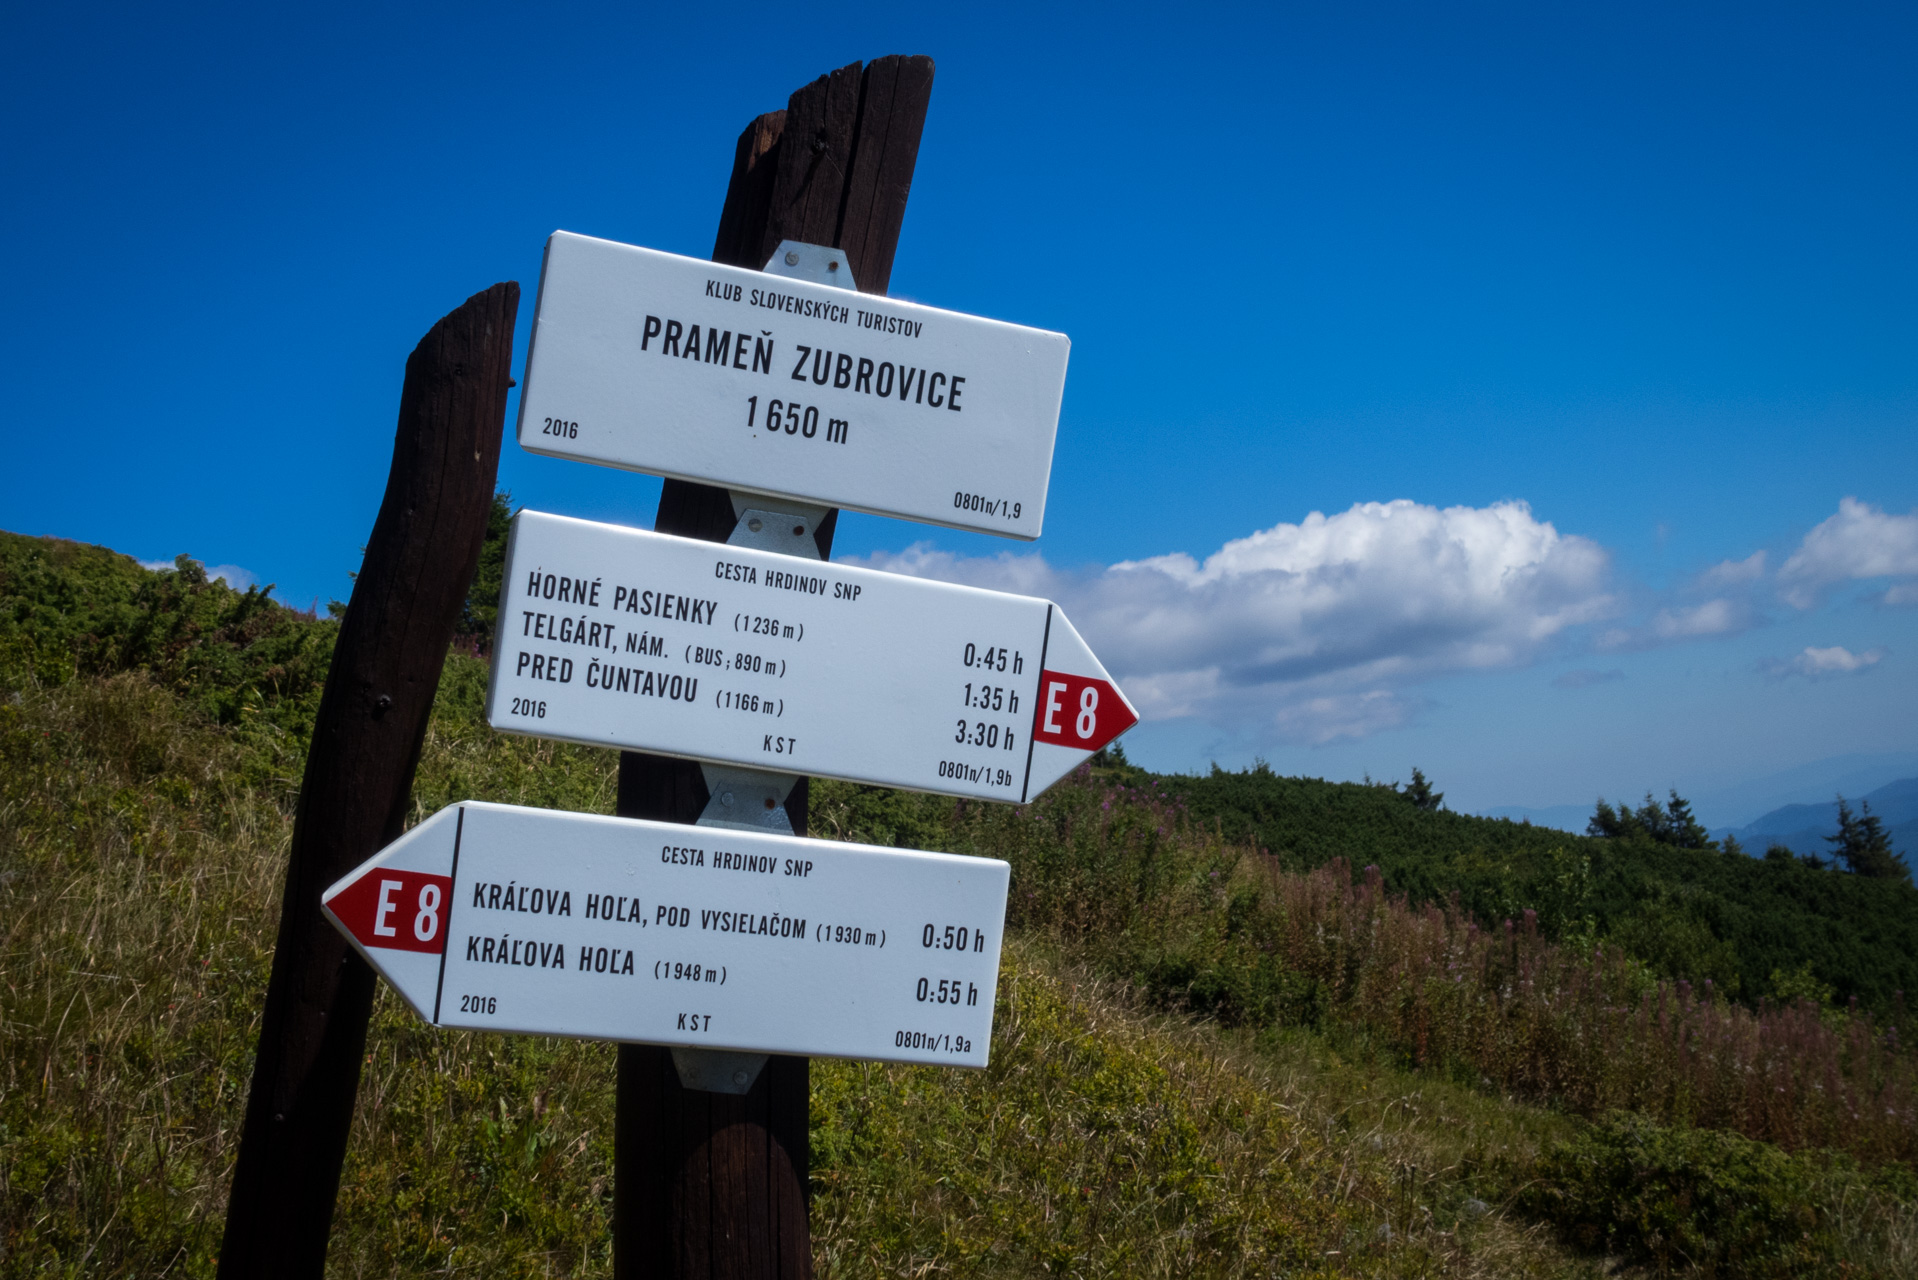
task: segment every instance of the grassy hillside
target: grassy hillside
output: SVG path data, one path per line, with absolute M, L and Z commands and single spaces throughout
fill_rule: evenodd
M 0 1275 L 211 1275 L 270 953 L 275 899 L 290 831 L 292 780 L 258 749 L 137 672 L 15 691 L 0 708 L 0 1009 L 7 1031 L 0 1119 Z M 895 1275 L 931 1269 L 973 1274 L 1197 1275 L 1372 1274 L 1407 1259 L 1435 1274 L 1472 1274 L 1444 1259 L 1491 1254 L 1548 1274 L 1577 1274 L 1538 1233 L 1493 1212 L 1460 1217 L 1468 1192 L 1405 1126 L 1388 1122 L 1363 1098 L 1306 1098 L 1269 1085 L 1264 1064 L 1198 1028 L 1141 1013 L 1125 995 L 1030 934 L 1010 949 L 998 998 L 993 1068 L 983 1074 L 826 1062 L 814 1065 L 814 1216 L 823 1275 Z M 613 1053 L 609 1046 L 434 1031 L 381 993 L 332 1249 L 334 1274 L 604 1275 L 607 1267 Z M 481 664 L 457 655 L 421 766 L 420 812 L 455 794 L 606 811 L 614 777 L 610 754 L 494 736 L 472 717 Z M 1488 1137 L 1487 1147 L 1526 1162 L 1563 1123 L 1517 1108 Z M 1345 1069 L 1390 1095 L 1408 1091 L 1403 1075 L 1383 1064 Z M 1350 1117 L 1369 1117 L 1379 1144 L 1349 1132 Z
M 1089 769 L 1022 810 L 822 782 L 813 793 L 816 833 L 1003 856 L 1014 864 L 1010 943 L 997 1001 L 992 1068 L 982 1073 L 824 1062 L 813 1066 L 813 1216 L 821 1274 L 1595 1276 L 1614 1263 L 1727 1276 L 1918 1275 L 1918 1065 L 1884 1023 L 1830 1005 L 1759 1011 L 1674 981 L 1604 933 L 1417 908 L 1391 876 L 1359 873 L 1399 827 L 1381 795 L 1342 845 L 1328 824 L 1323 844 L 1268 857 L 1174 781 Z M 0 1275 L 210 1275 L 267 970 L 292 805 L 332 625 L 180 570 L 155 575 L 110 552 L 1 535 L 0 811 Z M 612 1051 L 606 1046 L 431 1030 L 383 992 L 377 1007 L 329 1268 L 334 1275 L 604 1275 L 608 1265 Z M 612 754 L 495 735 L 478 718 L 485 665 L 459 653 L 449 659 L 415 790 L 416 818 L 464 797 L 608 812 L 614 791 Z M 1448 815 L 1420 814 L 1401 845 L 1454 829 Z M 1342 796 L 1326 784 L 1301 784 L 1296 797 Z
M 1503 820 L 1420 810 L 1390 787 L 1282 777 L 1261 769 L 1166 780 L 1196 818 L 1217 824 L 1223 835 L 1269 851 L 1284 867 L 1309 870 L 1341 857 L 1355 866 L 1377 865 L 1389 886 L 1417 901 L 1445 901 L 1455 893 L 1462 908 L 1489 924 L 1535 911 L 1546 936 L 1608 938 L 1667 977 L 1706 981 L 1747 1001 L 1800 994 L 1806 973 L 1837 996 L 1889 1014 L 1905 992 L 1918 992 L 1918 889 L 1785 862 L 1633 841 L 1599 839 Z

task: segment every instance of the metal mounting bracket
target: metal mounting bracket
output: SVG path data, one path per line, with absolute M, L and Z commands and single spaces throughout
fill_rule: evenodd
M 763 269 L 767 274 L 852 290 L 857 289 L 850 264 L 840 250 L 826 246 L 786 240 L 781 242 Z
M 766 1053 L 744 1053 L 679 1046 L 670 1050 L 683 1088 L 716 1093 L 743 1095 L 749 1092 L 758 1075 L 770 1058 Z
M 701 763 L 710 798 L 696 825 L 790 835 L 793 829 L 784 803 L 797 781 L 797 775 Z M 726 544 L 770 551 L 802 558 L 820 560 L 815 534 L 828 508 L 777 496 L 729 490 L 737 524 Z M 671 1050 L 683 1088 L 742 1095 L 749 1091 L 769 1056 L 681 1046 Z M 857 289 L 850 265 L 838 249 L 784 240 L 765 267 L 765 273 L 846 289 Z
M 821 559 L 814 535 L 827 514 L 827 508 L 780 497 L 729 491 L 737 522 L 726 544 L 765 550 L 807 559 Z
M 700 767 L 711 797 L 695 824 L 763 833 L 791 835 L 794 830 L 783 804 L 797 781 L 798 775 L 702 763 Z

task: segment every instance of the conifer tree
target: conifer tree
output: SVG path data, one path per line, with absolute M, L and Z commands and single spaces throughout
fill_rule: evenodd
M 1682 849 L 1714 849 L 1718 847 L 1693 814 L 1688 803 L 1672 788 L 1667 804 L 1661 806 L 1648 791 L 1643 805 L 1635 811 L 1624 804 L 1614 808 L 1601 797 L 1588 824 L 1587 835 L 1611 838 L 1635 837 Z
M 1442 806 L 1443 793 L 1435 791 L 1420 769 L 1415 766 L 1412 771 L 1412 781 L 1405 788 L 1402 794 L 1420 811 L 1431 812 L 1439 810 Z
M 1862 813 L 1854 815 L 1841 794 L 1837 799 L 1839 827 L 1837 834 L 1823 838 L 1834 847 L 1834 858 L 1854 874 L 1870 878 L 1911 880 L 1910 870 L 1893 853 L 1889 836 L 1883 829 L 1882 820 L 1871 812 L 1867 801 L 1862 804 Z

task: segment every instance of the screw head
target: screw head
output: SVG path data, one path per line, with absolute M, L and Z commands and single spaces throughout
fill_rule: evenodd
M 828 263 L 828 271 L 837 271 L 840 264 L 836 261 Z
M 743 1086 L 747 1084 L 749 1077 L 747 1071 L 741 1070 L 733 1074 L 733 1083 L 737 1086 Z
M 765 808 L 770 811 L 776 807 L 776 802 L 772 797 L 768 796 L 764 801 Z
M 795 524 L 792 531 L 795 537 L 803 536 L 805 532 L 805 526 L 802 524 Z
M 762 521 L 756 517 L 748 520 L 748 527 L 751 532 L 759 532 L 762 528 Z
M 799 261 L 799 257 L 796 251 L 788 251 L 785 255 L 785 261 L 788 266 L 796 266 Z
M 732 807 L 734 803 L 734 797 L 732 792 L 726 792 L 721 794 L 720 801 L 723 807 Z

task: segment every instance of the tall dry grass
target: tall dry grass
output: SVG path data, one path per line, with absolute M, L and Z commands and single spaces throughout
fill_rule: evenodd
M 144 675 L 128 674 L 0 697 L 0 1276 L 212 1276 L 266 980 L 299 763 L 296 743 L 220 727 Z M 817 1240 L 824 1275 L 959 1271 L 975 1274 L 1262 1274 L 1278 1262 L 1326 1274 L 1374 1274 L 1390 1260 L 1437 1254 L 1424 1236 L 1375 1241 L 1365 1173 L 1342 1173 L 1334 1135 L 1307 1133 L 1229 1064 L 1063 988 L 1040 964 L 1011 955 L 999 1013 L 1009 1036 L 990 1075 L 824 1063 L 816 1071 Z M 608 1271 L 613 1055 L 606 1045 L 437 1031 L 384 994 L 376 1007 L 329 1258 L 330 1275 L 602 1276 Z M 601 809 L 611 802 L 611 754 L 491 735 L 473 716 L 478 664 L 450 671 L 416 788 L 423 813 L 462 795 Z
M 144 676 L 126 675 L 18 697 L 0 705 L 0 974 L 4 982 L 0 1103 L 0 1223 L 6 1242 L 5 1269 L 14 1274 L 168 1274 L 196 1271 L 216 1246 L 270 952 L 272 913 L 286 845 L 291 779 L 274 775 L 270 755 L 249 754 Z
M 950 846 L 1006 856 L 1014 863 L 1013 921 L 1067 938 L 1168 1004 L 1244 1025 L 1344 1026 L 1391 1043 L 1410 1065 L 1458 1072 L 1483 1084 L 1590 1116 L 1627 1108 L 1672 1124 L 1724 1128 L 1792 1150 L 1832 1147 L 1872 1164 L 1918 1160 L 1918 1057 L 1901 1041 L 1898 1028 L 1850 1009 L 1738 1004 L 1701 985 L 1660 980 L 1614 946 L 1557 944 L 1541 937 L 1532 912 L 1486 927 L 1452 906 L 1414 906 L 1390 891 L 1373 868 L 1355 876 L 1339 861 L 1310 873 L 1289 872 L 1258 851 L 1233 846 L 1188 816 L 1162 789 L 1098 785 L 1085 775 L 1021 810 L 960 804 L 950 820 Z M 860 825 L 854 805 L 833 818 L 851 835 Z
M 1826 1011 L 1809 1002 L 1749 1008 L 1687 981 L 1656 981 L 1617 948 L 1558 946 L 1540 937 L 1534 912 L 1486 930 L 1454 908 L 1414 907 L 1388 893 L 1374 869 L 1355 879 L 1341 862 L 1306 875 L 1287 874 L 1263 860 L 1246 871 L 1264 880 L 1272 903 L 1257 937 L 1287 968 L 1317 983 L 1351 1017 L 1400 1044 L 1416 1065 L 1466 1064 L 1503 1089 L 1553 1101 L 1585 1115 L 1629 1109 L 1675 1124 L 1732 1130 L 1788 1149 L 1837 1148 L 1874 1163 L 1918 1158 L 1918 1061 L 1900 1042 L 1896 1031 L 1854 1011 Z
M 1126 1011 L 1123 998 L 1062 988 L 1043 949 L 1056 945 L 1160 1000 L 1231 1024 L 1351 1029 L 1397 1050 L 1395 1097 L 1440 1086 L 1479 1130 L 1517 1113 L 1507 1090 L 1585 1113 L 1625 1104 L 1674 1120 L 1752 1129 L 1784 1146 L 1838 1146 L 1870 1160 L 1909 1159 L 1911 1060 L 1881 1028 L 1843 1011 L 1746 1009 L 1651 978 L 1609 950 L 1553 947 L 1518 920 L 1509 932 L 1396 901 L 1374 877 L 1292 876 L 1191 822 L 1165 798 L 1079 778 L 1022 811 L 820 787 L 815 829 L 857 836 L 876 822 L 901 840 L 997 853 L 1015 863 L 1012 926 L 1041 949 L 1010 951 L 994 1075 L 821 1064 L 815 1099 L 821 1260 L 833 1274 L 1254 1273 L 1266 1268 L 1443 1275 L 1582 1274 L 1581 1265 L 1473 1214 L 1460 1153 L 1389 1159 L 1408 1134 L 1403 1108 L 1368 1116 L 1304 1097 L 1296 1080 L 1333 1077 L 1299 1066 L 1285 1090 L 1261 1099 L 1258 1072 L 1214 1055 L 1210 1030 L 1174 1034 Z M 210 1275 L 265 982 L 299 760 L 296 742 L 220 726 L 141 675 L 18 691 L 0 711 L 0 1275 Z M 376 1013 L 332 1254 L 334 1274 L 603 1275 L 609 1190 L 611 1057 L 604 1046 L 438 1032 L 385 998 Z M 500 737 L 475 718 L 482 667 L 462 657 L 451 665 L 418 779 L 421 812 L 463 795 L 602 810 L 611 803 L 611 754 Z M 1840 1222 L 1883 1274 L 1899 1265 L 1876 1200 Z M 1860 1184 L 1835 1176 L 1834 1203 Z

